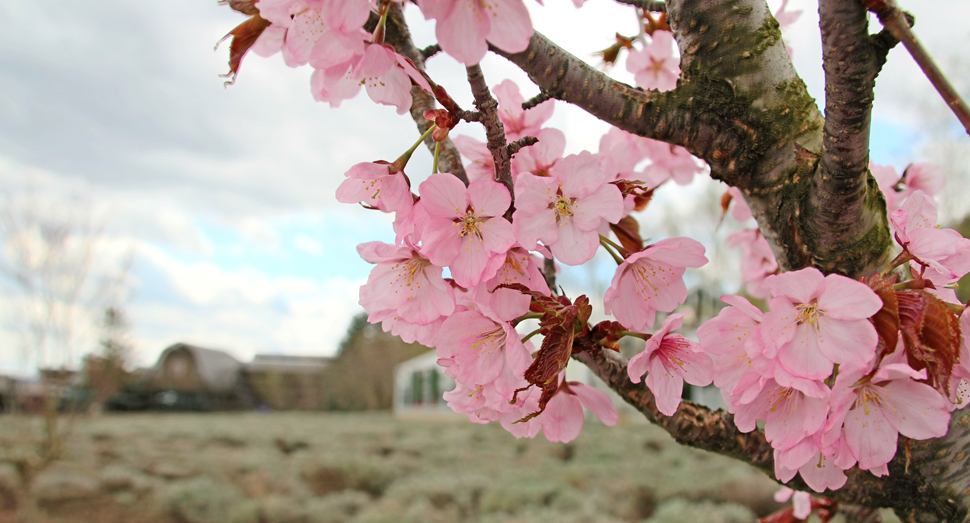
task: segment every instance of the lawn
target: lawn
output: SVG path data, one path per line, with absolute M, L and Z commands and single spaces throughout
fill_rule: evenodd
M 403 421 L 386 414 L 252 413 L 106 415 L 74 419 L 64 443 L 61 459 L 41 468 L 35 454 L 41 433 L 41 420 L 10 415 L 0 419 L 0 522 L 288 523 L 581 522 L 749 522 L 778 508 L 771 496 L 777 485 L 762 474 L 731 459 L 682 447 L 654 426 L 628 422 L 612 428 L 589 421 L 576 442 L 555 445 L 542 439 L 516 440 L 497 425 L 478 426 L 464 421 Z

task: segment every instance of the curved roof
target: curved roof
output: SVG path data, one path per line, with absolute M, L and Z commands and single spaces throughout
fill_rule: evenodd
M 170 353 L 181 350 L 187 351 L 193 357 L 197 374 L 208 390 L 215 392 L 228 392 L 235 388 L 240 378 L 243 364 L 227 353 L 219 350 L 209 349 L 182 343 L 178 343 L 165 349 L 161 354 L 153 370 L 153 374 L 159 372 L 163 368 L 164 362 Z

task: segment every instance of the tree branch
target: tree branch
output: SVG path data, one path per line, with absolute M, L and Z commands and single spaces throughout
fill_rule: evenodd
M 903 43 L 921 69 L 937 90 L 965 128 L 966 132 L 970 135 L 970 109 L 911 30 L 911 25 L 903 12 L 899 9 L 894 0 L 863 0 L 869 10 L 875 12 L 886 29 L 892 32 L 893 36 Z
M 466 67 L 468 81 L 472 90 L 475 105 L 481 116 L 480 121 L 485 127 L 487 142 L 487 147 L 491 153 L 495 169 L 495 181 L 503 184 L 513 195 L 513 182 L 511 172 L 510 154 L 508 148 L 503 124 L 498 117 L 498 103 L 490 92 L 480 66 L 477 64 Z
M 392 2 L 388 12 L 385 42 L 393 46 L 395 50 L 412 61 L 418 69 L 424 70 L 425 55 L 413 43 L 400 6 L 396 3 Z M 425 111 L 435 109 L 436 103 L 433 95 L 416 86 L 412 86 L 411 91 L 413 100 L 410 113 L 418 128 L 422 134 L 428 130 L 433 122 L 424 117 Z M 440 171 L 452 173 L 467 185 L 468 179 L 462 164 L 459 153 L 450 139 L 440 142 L 439 159 Z M 430 135 L 425 140 L 425 146 L 434 153 L 436 143 Z
M 970 458 L 970 435 L 965 429 L 970 423 L 970 409 L 954 411 L 948 435 L 943 438 L 923 441 L 909 441 L 912 463 L 907 465 L 907 440 L 901 436 L 895 459 L 889 463 L 890 475 L 879 478 L 856 467 L 847 471 L 848 481 L 839 491 L 826 491 L 825 496 L 843 503 L 873 508 L 884 507 L 893 508 L 900 516 L 913 515 L 908 521 L 963 521 L 968 515 L 970 500 L 970 469 L 966 466 Z M 667 417 L 658 411 L 653 393 L 643 383 L 634 383 L 628 378 L 626 360 L 612 351 L 598 349 L 591 340 L 577 339 L 575 343 L 585 348 L 572 356 L 589 368 L 625 401 L 642 413 L 648 420 L 666 430 L 678 443 L 728 456 L 748 463 L 774 478 L 773 450 L 760 430 L 744 434 L 736 428 L 732 415 L 721 410 L 714 411 L 688 401 L 682 401 L 675 415 Z M 802 490 L 809 490 L 798 476 L 787 486 Z
M 630 5 L 652 12 L 666 12 L 667 7 L 666 2 L 657 0 L 615 0 L 619 3 Z

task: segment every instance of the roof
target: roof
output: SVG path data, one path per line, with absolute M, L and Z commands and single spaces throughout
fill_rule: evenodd
M 210 349 L 182 343 L 177 343 L 165 349 L 160 355 L 153 372 L 159 372 L 165 360 L 171 352 L 182 350 L 189 352 L 194 360 L 197 373 L 199 377 L 208 389 L 214 392 L 227 392 L 235 388 L 239 379 L 243 364 L 227 353 L 220 350 Z

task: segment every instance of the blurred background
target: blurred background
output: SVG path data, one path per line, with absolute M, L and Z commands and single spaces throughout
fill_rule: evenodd
M 278 58 L 245 57 L 236 85 L 223 87 L 229 48 L 212 46 L 245 18 L 213 1 L 174 0 L 165 4 L 104 0 L 93 4 L 47 0 L 7 0 L 0 7 L 6 26 L 0 37 L 0 396 L 5 415 L 0 418 L 0 521 L 519 521 L 749 521 L 774 509 L 772 481 L 727 459 L 687 451 L 628 411 L 614 430 L 590 420 L 577 442 L 567 445 L 515 440 L 498 427 L 480 427 L 449 414 L 439 397 L 452 384 L 436 371 L 428 348 L 399 341 L 366 324 L 357 299 L 371 267 L 355 254 L 359 242 L 393 239 L 388 216 L 335 202 L 334 191 L 352 164 L 396 157 L 418 138 L 412 121 L 361 96 L 335 109 L 312 101 L 308 68 L 289 69 Z M 895 49 L 877 82 L 871 160 L 903 170 L 910 162 L 933 161 L 947 173 L 947 188 L 939 197 L 942 223 L 956 227 L 970 211 L 970 148 L 956 121 L 902 48 Z M 712 264 L 688 273 L 694 317 L 716 314 L 716 296 L 739 291 L 739 250 L 727 247 L 726 237 L 748 225 L 721 219 L 723 185 L 700 175 L 690 187 L 665 186 L 639 218 L 644 237 L 692 236 L 706 245 Z M 614 43 L 614 33 L 636 34 L 633 9 L 604 0 L 590 0 L 578 11 L 570 2 L 529 3 L 536 28 L 575 54 L 597 64 L 593 53 Z M 926 0 L 901 6 L 916 15 L 916 31 L 963 94 L 970 94 L 970 63 L 960 53 L 970 42 L 970 4 Z M 808 0 L 790 0 L 787 9 L 804 11 L 784 35 L 797 68 L 821 105 L 824 101 L 816 6 Z M 616 264 L 606 255 L 580 267 L 564 268 L 559 281 L 569 295 L 590 294 L 597 313 Z M 608 126 L 560 102 L 549 125 L 567 133 L 567 153 L 596 149 Z M 429 61 L 429 72 L 464 108 L 472 105 L 462 66 L 441 53 Z M 490 86 L 511 77 L 528 97 L 537 91 L 521 71 L 491 55 L 482 64 Z M 411 5 L 406 12 L 418 47 L 433 43 L 433 26 Z M 431 155 L 419 148 L 407 170 L 415 185 L 431 172 Z M 471 124 L 453 130 L 482 139 L 485 133 Z M 621 61 L 610 74 L 632 82 Z M 580 369 L 570 369 L 571 379 L 591 379 Z

